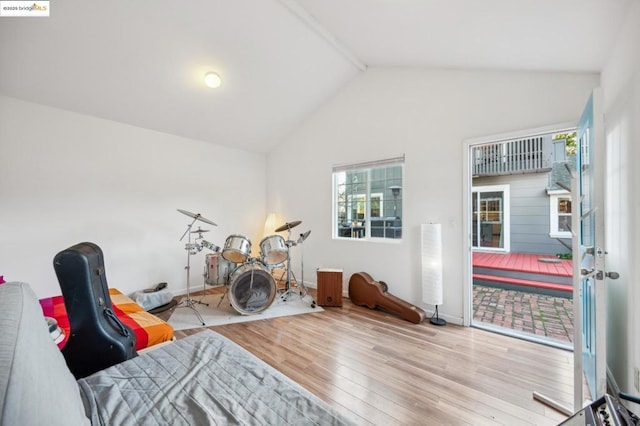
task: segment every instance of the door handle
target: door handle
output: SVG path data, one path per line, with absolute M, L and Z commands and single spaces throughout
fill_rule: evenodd
M 594 275 L 597 275 L 597 271 L 594 269 L 590 269 L 582 268 L 580 271 L 582 278 L 585 279 Z
M 606 277 L 610 279 L 615 280 L 619 278 L 620 276 L 620 274 L 616 272 L 608 272 L 604 273 L 603 271 L 598 271 L 596 275 L 596 279 L 601 280 L 603 280 L 605 276 Z

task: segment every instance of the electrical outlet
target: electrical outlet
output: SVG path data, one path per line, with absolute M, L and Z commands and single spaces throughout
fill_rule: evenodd
M 640 369 L 637 367 L 635 367 L 634 370 L 634 386 L 636 391 L 640 392 Z

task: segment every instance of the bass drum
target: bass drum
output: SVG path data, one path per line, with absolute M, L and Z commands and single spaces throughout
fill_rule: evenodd
M 235 310 L 242 314 L 249 315 L 260 313 L 269 307 L 272 303 L 276 295 L 276 284 L 274 278 L 262 264 L 256 263 L 244 264 L 235 269 L 230 278 L 229 298 L 231 304 Z
M 218 252 L 215 253 L 207 254 L 205 264 L 205 283 L 212 286 L 217 286 L 228 285 L 230 275 L 236 267 L 236 264 L 227 260 Z

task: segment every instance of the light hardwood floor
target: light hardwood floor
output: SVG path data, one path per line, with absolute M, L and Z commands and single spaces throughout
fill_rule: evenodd
M 572 406 L 572 353 L 558 349 L 480 330 L 448 324 L 444 327 L 433 326 L 426 321 L 417 326 L 391 314 L 353 305 L 346 297 L 341 308 L 324 307 L 324 312 L 219 326 L 210 328 L 234 341 L 330 404 L 358 424 L 395 425 L 556 425 L 564 420 L 565 416 L 533 399 L 532 394 L 537 391 L 567 407 Z M 178 339 L 202 329 L 175 332 Z

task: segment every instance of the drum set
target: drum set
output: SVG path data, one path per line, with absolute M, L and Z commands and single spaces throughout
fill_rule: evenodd
M 198 214 L 179 209 L 178 211 L 194 219 L 188 226 L 180 241 L 189 236 L 185 249 L 187 253 L 187 294 L 182 303 L 193 310 L 200 321 L 205 326 L 202 317 L 195 307 L 195 303 L 207 304 L 190 298 L 190 258 L 205 248 L 212 251 L 205 256 L 204 284 L 212 286 L 225 286 L 225 291 L 218 306 L 227 295 L 231 305 L 238 313 L 246 315 L 258 314 L 271 306 L 277 295 L 284 301 L 297 292 L 302 299 L 310 295 L 304 284 L 304 277 L 300 283 L 295 278 L 291 266 L 291 248 L 302 244 L 308 238 L 310 231 L 303 233 L 295 242 L 291 238 L 291 229 L 301 224 L 301 220 L 287 223 L 275 229 L 275 233 L 287 231 L 287 240 L 277 234 L 266 236 L 260 242 L 260 257 L 251 257 L 252 242 L 243 235 L 234 234 L 227 237 L 222 248 L 204 239 L 203 234 L 209 231 L 199 228 L 191 231 L 193 225 L 197 220 L 217 227 L 215 223 Z M 284 288 L 280 290 L 274 277 L 278 270 L 283 270 L 277 282 L 284 282 Z M 310 296 L 312 309 L 316 306 L 315 300 Z M 192 243 L 191 234 L 199 234 Z M 302 271 L 304 271 L 303 258 L 301 254 Z

